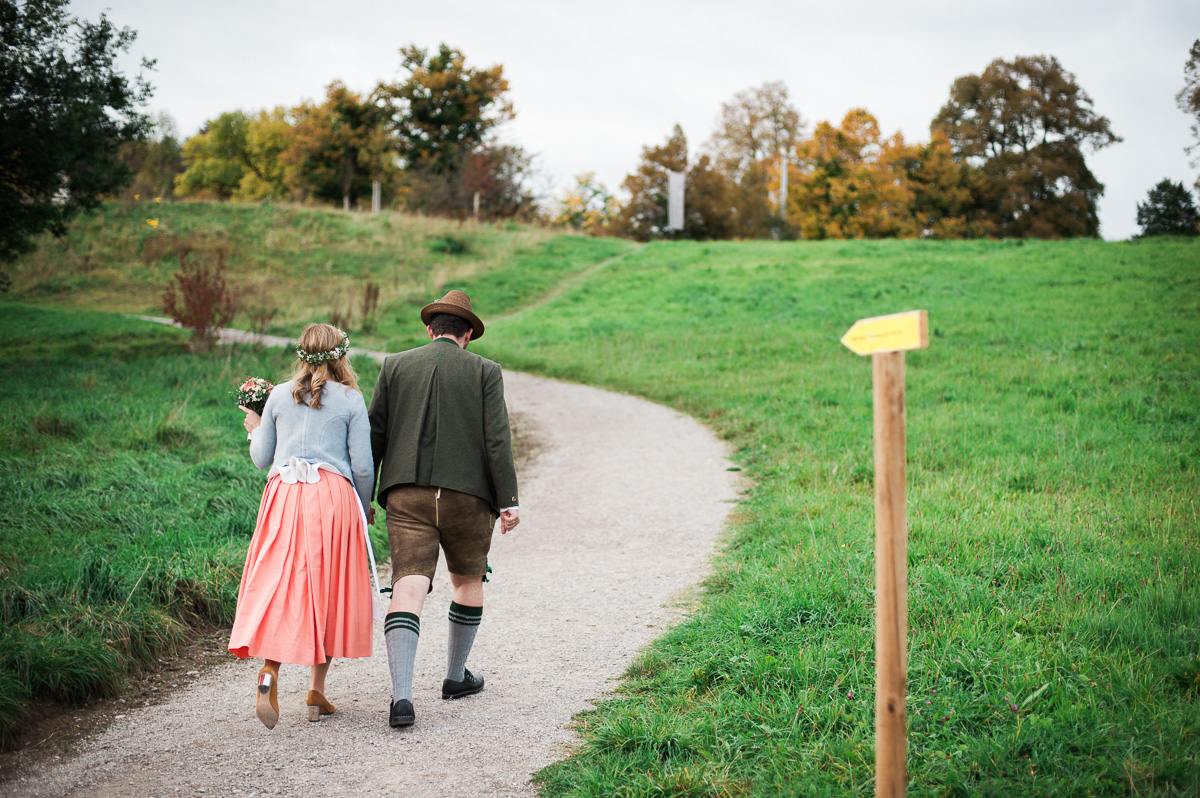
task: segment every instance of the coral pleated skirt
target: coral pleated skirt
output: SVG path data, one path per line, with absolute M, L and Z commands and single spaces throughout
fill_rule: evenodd
M 272 477 L 265 487 L 240 586 L 236 613 L 228 649 L 239 658 L 251 657 L 305 665 L 320 664 L 332 658 L 371 656 L 372 611 L 369 567 L 357 498 L 350 482 L 336 473 L 322 471 L 318 483 L 284 483 L 279 476 Z

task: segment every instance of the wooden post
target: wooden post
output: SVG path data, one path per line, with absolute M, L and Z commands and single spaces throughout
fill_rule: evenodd
M 859 355 L 872 355 L 874 424 L 876 545 L 875 550 L 876 657 L 876 798 L 899 798 L 906 793 L 907 605 L 907 564 L 905 350 L 928 348 L 928 322 L 926 310 L 917 310 L 858 320 L 842 338 L 842 343 Z
M 379 214 L 381 210 L 381 181 L 375 179 L 372 183 L 372 214 Z
M 874 412 L 876 547 L 875 551 L 876 627 L 876 798 L 897 798 L 906 794 L 907 556 L 905 402 L 905 353 L 899 352 L 872 353 Z

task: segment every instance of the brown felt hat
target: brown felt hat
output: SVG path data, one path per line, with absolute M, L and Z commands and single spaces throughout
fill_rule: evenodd
M 444 297 L 427 305 L 421 310 L 420 317 L 424 324 L 429 325 L 434 315 L 444 313 L 457 316 L 465 320 L 470 324 L 472 329 L 471 340 L 476 340 L 482 337 L 484 333 L 484 324 L 471 308 L 470 299 L 466 293 L 458 290 L 450 290 Z

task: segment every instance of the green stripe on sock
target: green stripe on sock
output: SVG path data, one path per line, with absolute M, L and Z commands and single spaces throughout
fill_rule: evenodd
M 395 612 L 386 614 L 384 629 L 385 633 L 397 629 L 406 629 L 418 634 L 420 629 L 420 621 L 417 615 L 406 612 Z
M 455 602 L 451 602 L 448 616 L 450 621 L 459 624 L 471 626 L 477 626 L 480 624 L 483 611 L 483 606 L 476 607 L 461 605 Z

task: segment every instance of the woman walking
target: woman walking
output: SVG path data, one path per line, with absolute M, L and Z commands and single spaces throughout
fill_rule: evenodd
M 305 329 L 296 352 L 300 361 L 291 380 L 273 389 L 261 415 L 243 406 L 251 457 L 258 469 L 270 469 L 244 568 L 228 650 L 240 658 L 254 657 L 266 660 L 258 676 L 256 715 L 270 729 L 279 720 L 277 689 L 280 662 L 312 666 L 307 703 L 310 722 L 336 710 L 325 697 L 325 676 L 333 657 L 370 657 L 373 605 L 368 574 L 372 569 L 365 524 L 370 522 L 363 509 L 369 505 L 373 476 L 369 421 L 356 375 L 348 359 L 349 342 L 345 333 L 329 324 L 311 324 Z

